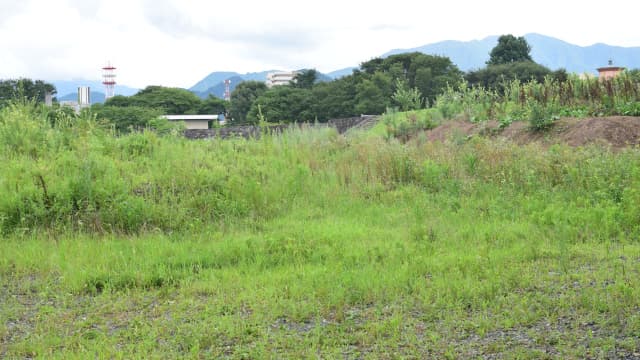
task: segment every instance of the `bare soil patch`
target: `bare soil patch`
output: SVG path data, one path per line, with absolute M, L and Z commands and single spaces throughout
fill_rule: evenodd
M 444 141 L 453 139 L 457 137 L 466 137 L 479 135 L 505 138 L 519 144 L 525 144 L 533 142 L 538 142 L 548 145 L 561 143 L 573 146 L 582 146 L 594 144 L 606 145 L 617 149 L 636 146 L 640 145 L 640 117 L 611 116 L 613 117 L 575 118 L 563 118 L 557 121 L 550 129 L 543 131 L 534 131 L 529 129 L 529 124 L 523 121 L 515 122 L 501 130 L 497 121 L 491 121 L 480 123 L 471 123 L 466 121 L 456 120 L 447 122 L 425 133 L 430 141 Z

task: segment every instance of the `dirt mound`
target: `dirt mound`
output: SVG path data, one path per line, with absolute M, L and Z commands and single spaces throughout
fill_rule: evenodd
M 472 123 L 458 120 L 446 122 L 432 130 L 426 132 L 427 138 L 432 141 L 442 141 L 478 135 L 506 138 L 519 144 L 524 144 L 532 142 L 539 142 L 546 144 L 564 143 L 573 146 L 582 146 L 592 144 L 599 144 L 608 145 L 614 148 L 620 148 L 640 145 L 640 117 L 631 117 L 615 116 L 617 117 L 577 118 L 564 118 L 559 120 L 549 129 L 545 131 L 533 131 L 529 129 L 528 123 L 523 121 L 515 122 L 503 129 L 499 129 L 499 122 L 491 121 L 480 123 Z

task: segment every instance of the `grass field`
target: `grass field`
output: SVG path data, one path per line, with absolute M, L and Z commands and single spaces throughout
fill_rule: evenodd
M 52 125 L 27 109 L 15 107 L 0 112 L 0 231 L 0 358 L 349 358 L 640 358 L 640 149 L 613 152 L 600 148 L 520 146 L 482 138 L 458 139 L 442 144 L 412 140 L 404 144 L 369 134 L 337 135 L 332 129 L 296 130 L 259 140 L 193 141 L 148 132 L 117 137 L 90 119 Z

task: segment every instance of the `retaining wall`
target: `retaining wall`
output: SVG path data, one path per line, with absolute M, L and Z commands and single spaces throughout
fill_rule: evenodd
M 192 129 L 184 130 L 184 136 L 190 139 L 198 139 L 217 138 L 224 139 L 232 137 L 255 138 L 259 138 L 263 130 L 258 126 L 230 126 L 221 128 L 207 129 Z M 278 125 L 269 126 L 267 131 L 278 133 L 282 132 L 290 127 L 295 126 L 302 127 L 334 127 L 341 134 L 352 128 L 375 122 L 375 116 L 366 115 L 358 117 L 337 119 L 331 119 L 325 124 L 312 124 L 306 123 Z

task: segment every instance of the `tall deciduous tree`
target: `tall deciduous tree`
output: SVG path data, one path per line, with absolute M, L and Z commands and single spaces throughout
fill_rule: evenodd
M 231 95 L 230 114 L 231 112 L 232 123 L 242 124 L 247 122 L 247 116 L 252 105 L 256 99 L 267 91 L 267 88 L 264 82 L 254 81 L 246 81 L 239 84 L 234 90 Z
M 382 114 L 391 104 L 391 99 L 394 87 L 391 76 L 382 72 L 377 72 L 372 75 L 364 79 L 356 85 L 356 100 L 355 109 L 357 114 Z
M 318 77 L 318 72 L 314 69 L 306 69 L 299 72 L 295 75 L 294 80 L 292 84 L 295 87 L 300 88 L 311 89 L 315 83 Z
M 227 101 L 218 98 L 210 94 L 206 99 L 202 100 L 202 101 L 198 109 L 198 114 L 216 114 L 225 113 L 229 109 L 230 103 Z
M 105 106 L 101 104 L 94 104 L 91 109 L 96 115 L 98 119 L 106 120 L 114 124 L 115 128 L 120 132 L 125 133 L 138 129 L 144 128 L 150 125 L 150 122 L 160 117 L 163 111 L 159 109 L 137 106 Z
M 433 102 L 436 96 L 444 91 L 447 86 L 456 86 L 462 81 L 462 73 L 450 59 L 446 57 L 428 55 L 417 52 L 394 55 L 390 56 L 384 59 L 375 58 L 360 65 L 365 76 L 381 72 L 387 74 L 391 77 L 391 94 L 394 91 L 393 86 L 394 82 L 399 79 L 404 81 L 411 88 L 416 87 L 429 102 Z
M 527 61 L 533 61 L 530 54 L 531 48 L 524 37 L 516 37 L 510 34 L 500 36 L 498 40 L 498 44 L 490 51 L 490 58 L 487 62 L 487 65 L 496 65 Z
M 158 86 L 150 86 L 140 91 L 132 97 L 135 105 L 152 108 L 162 109 L 168 114 L 195 114 L 201 102 L 200 98 L 196 95 L 188 90 L 177 88 L 170 88 Z
M 261 115 L 267 122 L 281 122 L 285 123 L 298 122 L 311 122 L 315 120 L 315 115 L 312 111 L 312 92 L 308 89 L 297 88 L 290 86 L 275 86 L 262 94 L 254 101 L 246 118 L 247 122 L 255 124 L 259 122 Z
M 517 79 L 523 82 L 527 82 L 533 80 L 539 82 L 543 81 L 545 76 L 553 74 L 548 68 L 530 61 L 525 61 L 495 65 L 491 65 L 481 69 L 468 72 L 465 77 L 470 85 L 479 85 L 491 89 L 503 90 L 503 86 L 506 82 Z
M 350 117 L 359 114 L 355 109 L 356 97 L 357 92 L 356 87 L 359 75 L 351 75 L 329 82 L 317 83 L 312 89 L 313 107 L 313 112 L 317 117 L 319 122 L 323 122 L 333 118 Z
M 136 106 L 160 110 L 166 114 L 196 114 L 201 106 L 201 102 L 200 98 L 188 90 L 177 88 L 170 88 L 158 86 L 149 86 L 130 97 L 116 96 L 106 101 L 105 105 L 121 107 Z

